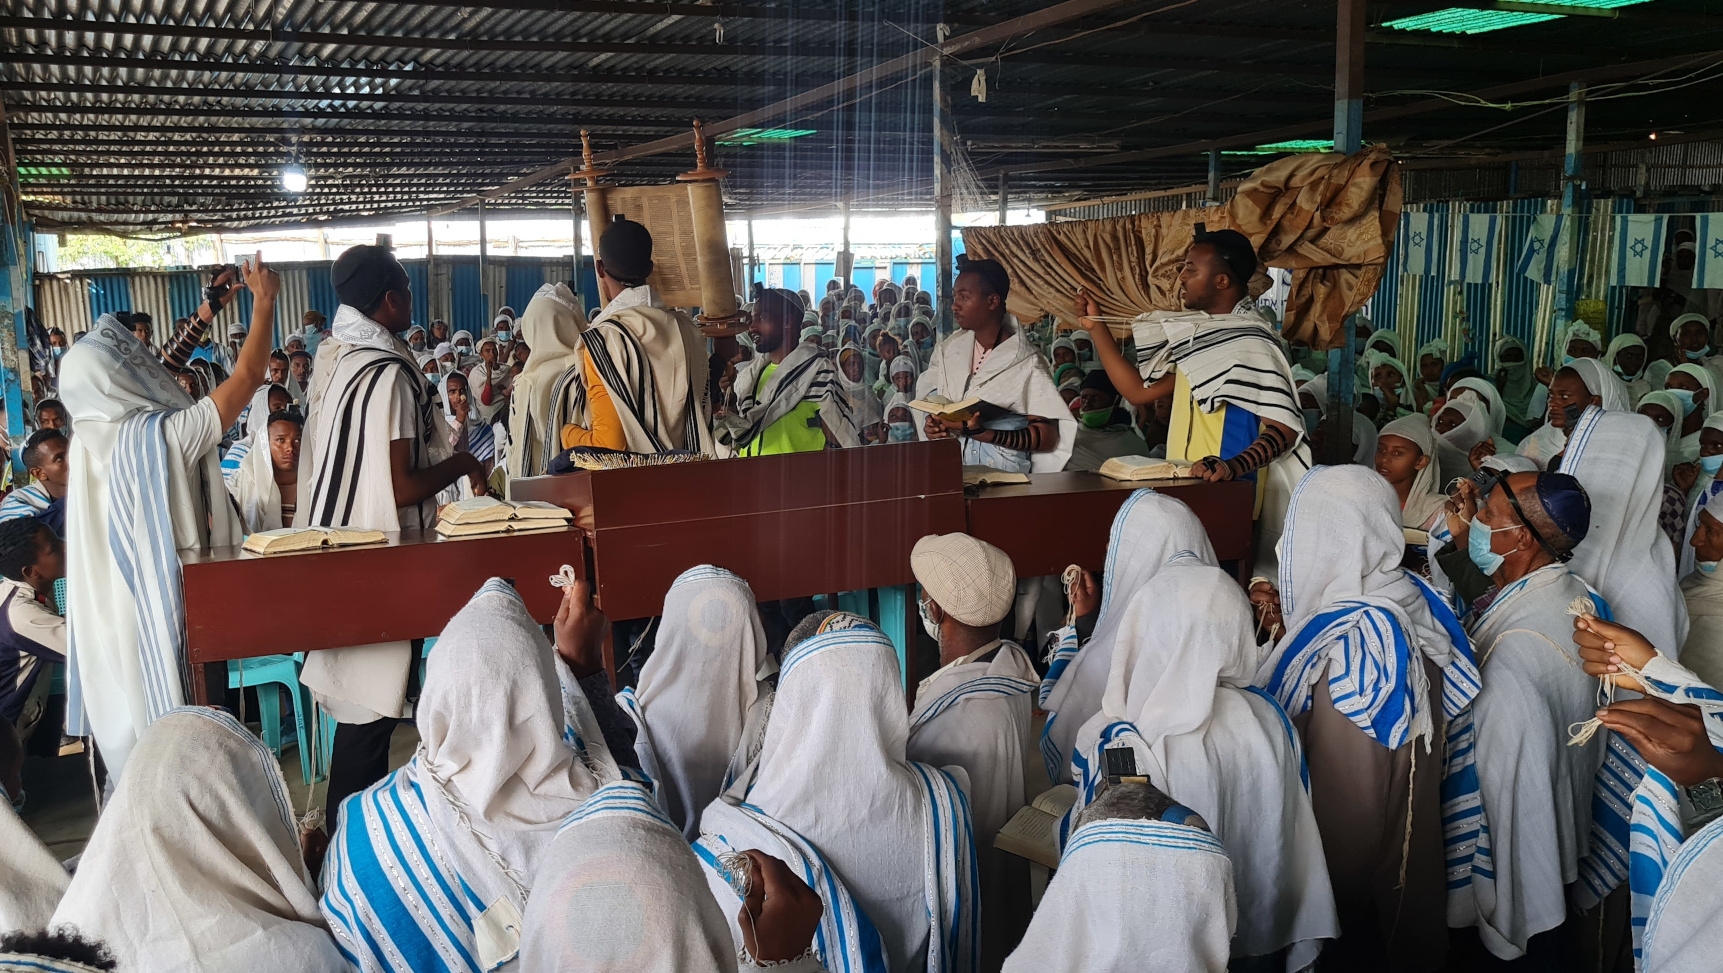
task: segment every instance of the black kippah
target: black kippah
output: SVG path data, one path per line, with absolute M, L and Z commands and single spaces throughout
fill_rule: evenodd
M 604 262 L 607 275 L 623 282 L 644 281 L 652 273 L 652 236 L 643 225 L 618 215 L 604 231 L 599 242 L 599 258 Z
M 330 270 L 331 283 L 341 302 L 361 312 L 368 312 L 375 308 L 387 292 L 407 290 L 410 286 L 406 272 L 389 248 L 373 245 L 357 245 L 346 250 L 336 259 Z
M 1204 244 L 1213 247 L 1236 279 L 1236 284 L 1242 289 L 1247 288 L 1250 280 L 1256 273 L 1258 263 L 1255 249 L 1246 236 L 1236 230 L 1226 229 L 1210 232 L 1204 226 L 1199 224 L 1192 244 Z

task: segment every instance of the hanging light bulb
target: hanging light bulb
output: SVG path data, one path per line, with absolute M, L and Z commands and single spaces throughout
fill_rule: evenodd
M 296 194 L 304 192 L 308 187 L 308 175 L 303 167 L 295 163 L 285 166 L 281 171 L 280 177 L 282 188 L 287 192 Z

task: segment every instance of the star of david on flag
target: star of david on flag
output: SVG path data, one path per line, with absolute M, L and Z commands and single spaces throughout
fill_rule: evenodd
M 1401 255 L 1401 272 L 1419 276 L 1436 276 L 1442 274 L 1442 254 L 1440 248 L 1442 214 L 1425 211 L 1421 212 L 1408 211 L 1403 213 L 1400 239 Z
M 1614 248 L 1609 281 L 1611 285 L 1649 287 L 1658 286 L 1661 277 L 1667 216 L 1651 214 L 1616 215 Z
M 1692 284 L 1693 288 L 1723 288 L 1723 213 L 1702 213 L 1695 216 L 1695 261 Z
M 1517 269 L 1522 275 L 1544 284 L 1554 284 L 1563 268 L 1562 262 L 1570 242 L 1572 221 L 1562 214 L 1543 214 L 1535 217 L 1529 234 L 1521 251 Z
M 1496 275 L 1499 252 L 1499 233 L 1501 217 L 1497 214 L 1477 213 L 1467 213 L 1462 216 L 1459 246 L 1459 279 L 1468 283 L 1486 283 L 1492 281 Z

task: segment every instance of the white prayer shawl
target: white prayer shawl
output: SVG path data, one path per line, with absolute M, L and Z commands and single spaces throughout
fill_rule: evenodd
M 413 760 L 380 782 L 344 801 L 327 856 L 321 905 L 342 951 L 360 972 L 433 970 L 478 971 L 516 969 L 517 931 L 540 860 L 563 822 L 602 784 L 621 779 L 582 692 L 511 585 L 492 578 L 450 622 L 426 661 L 426 679 L 415 720 L 423 740 Z
M 1434 732 L 1425 671 L 1417 657 L 1420 653 L 1443 670 L 1442 707 L 1450 720 L 1476 696 L 1480 682 L 1471 647 L 1457 619 L 1440 595 L 1420 578 L 1400 567 L 1405 543 L 1393 491 L 1375 471 L 1349 466 L 1315 468 L 1297 487 L 1289 513 L 1278 585 L 1287 631 L 1260 666 L 1257 679 L 1292 717 L 1309 709 L 1316 681 L 1326 677 L 1335 708 L 1381 745 L 1393 751 L 1413 739 L 1429 739 Z
M 1212 316 L 1204 312 L 1155 312 L 1139 316 L 1132 322 L 1138 369 L 1145 382 L 1154 382 L 1177 368 L 1189 385 L 1196 406 L 1204 413 L 1214 413 L 1223 403 L 1285 426 L 1296 437 L 1290 447 L 1257 475 L 1264 478 L 1259 495 L 1255 575 L 1272 576 L 1278 569 L 1276 552 L 1290 498 L 1300 478 L 1311 468 L 1312 460 L 1305 434 L 1302 411 L 1286 357 L 1274 332 L 1258 313 L 1240 313 Z M 1374 437 L 1369 438 L 1374 456 Z
M 610 971 L 634 973 L 732 973 L 738 964 L 726 920 L 706 888 L 701 867 L 686 841 L 639 783 L 619 780 L 599 788 L 565 821 L 542 856 L 531 897 L 522 921 L 521 973 L 567 973 L 571 971 Z
M 280 490 L 275 481 L 268 426 L 262 423 L 247 436 L 248 449 L 240 460 L 237 470 L 226 479 L 226 486 L 239 510 L 245 534 L 283 528 Z
M 947 665 L 930 677 L 917 694 L 915 709 L 911 715 L 907 752 L 910 759 L 933 766 L 961 766 L 967 775 L 977 848 L 985 859 L 999 830 L 1028 800 L 1024 779 L 1025 757 L 1032 753 L 1032 714 L 1039 678 L 1025 651 L 1014 642 L 1000 641 L 991 660 Z
M 752 444 L 774 424 L 787 416 L 804 402 L 817 402 L 820 420 L 835 442 L 844 447 L 860 446 L 858 426 L 842 386 L 839 372 L 816 343 L 798 342 L 761 386 L 759 377 L 773 363 L 768 355 L 757 355 L 739 367 L 732 388 L 736 408 L 720 420 L 717 438 L 722 445 L 739 452 Z
M 203 707 L 184 707 L 164 716 L 146 731 L 91 836 L 73 880 L 51 921 L 104 943 L 127 973 L 344 973 L 348 969 L 317 908 L 317 896 L 305 865 L 290 800 L 277 760 L 269 750 L 225 712 Z
M 1089 641 L 1079 646 L 1074 624 L 1063 627 L 1051 638 L 1056 647 L 1037 699 L 1047 713 L 1040 745 L 1050 782 L 1067 782 L 1078 730 L 1100 710 L 1125 609 L 1137 593 L 1170 563 L 1187 559 L 1214 566 L 1217 562 L 1205 528 L 1186 504 L 1148 488 L 1135 490 L 1119 508 L 1110 530 L 1099 613 Z
M 1223 844 L 1232 863 L 1240 913 L 1232 954 L 1258 957 L 1291 947 L 1286 969 L 1300 970 L 1315 960 L 1322 939 L 1338 937 L 1339 927 L 1320 838 L 1303 774 L 1303 760 L 1291 722 L 1271 698 L 1250 686 L 1258 655 L 1249 603 L 1236 583 L 1216 566 L 1179 563 L 1166 568 L 1132 598 L 1121 627 L 1101 710 L 1079 730 L 1072 769 L 1080 795 L 1073 816 L 1094 799 L 1106 772 L 1103 750 L 1129 745 L 1135 753 L 1137 769 L 1172 798 L 1200 815 Z
M 1520 442 L 1515 449 L 1515 455 L 1530 459 L 1540 470 L 1549 467 L 1551 461 L 1565 450 L 1568 438 L 1566 429 L 1560 428 L 1546 422 Z
M 14 954 L 0 953 L 0 973 L 99 973 L 98 968 L 66 960 L 51 959 L 29 954 Z
M 942 973 L 972 970 L 977 959 L 979 918 L 970 812 L 960 768 L 949 772 L 906 760 L 908 725 L 893 644 L 869 622 L 841 614 L 827 621 L 818 634 L 786 652 L 775 702 L 765 727 L 759 755 L 702 814 L 696 851 L 707 868 L 708 883 L 741 944 L 733 916 L 740 903 L 717 864 L 717 857 L 732 850 L 759 849 L 784 861 L 823 898 L 826 909 L 814 941 L 825 968 L 835 973 L 928 971 Z
M 1689 633 L 1678 655 L 1683 666 L 1693 672 L 1706 683 L 1713 686 L 1723 685 L 1723 572 L 1708 572 L 1695 570 L 1681 581 L 1681 589 L 1690 622 Z
M 1646 973 L 1691 973 L 1714 968 L 1723 952 L 1723 922 L 1717 921 L 1723 910 L 1723 834 L 1723 819 L 1715 820 L 1681 843 L 1678 851 L 1671 857 L 1646 915 L 1638 967 Z
M 707 381 L 705 341 L 689 319 L 664 305 L 654 289 L 645 285 L 625 290 L 609 302 L 582 334 L 581 347 L 591 359 L 596 378 L 603 384 L 625 431 L 628 451 L 647 454 L 678 450 L 715 455 Z M 547 424 L 558 433 L 546 440 L 560 445 L 560 429 L 568 423 L 590 429 L 583 365 L 578 361 L 557 381 Z
M 521 373 L 514 378 L 511 413 L 508 426 L 510 445 L 506 466 L 509 478 L 541 475 L 546 471 L 544 457 L 548 446 L 560 446 L 560 426 L 550 426 L 550 412 L 558 378 L 569 369 L 579 367 L 580 334 L 587 324 L 584 312 L 566 283 L 544 284 L 530 300 L 519 319 L 520 338 L 531 350 Z
M 655 649 L 641 671 L 638 684 L 619 693 L 618 701 L 637 725 L 636 749 L 644 772 L 655 782 L 657 799 L 689 840 L 697 837 L 700 812 L 724 790 L 726 772 L 751 711 L 767 698 L 770 658 L 754 595 L 745 581 L 727 570 L 704 564 L 683 572 L 668 589 Z
M 8 801 L 0 801 L 0 873 L 5 876 L 0 885 L 0 933 L 18 930 L 37 930 L 47 926 L 70 881 L 69 875 L 33 830 L 21 820 Z
M 1601 593 L 1616 612 L 1621 623 L 1642 633 L 1653 645 L 1674 657 L 1685 640 L 1688 628 L 1687 613 L 1676 582 L 1674 551 L 1659 525 L 1663 479 L 1663 439 L 1652 420 L 1639 414 L 1610 412 L 1588 407 L 1571 432 L 1560 470 L 1576 477 L 1589 495 L 1592 513 L 1590 528 L 1568 565 L 1572 571 Z
M 1021 943 L 1004 964 L 1005 973 L 1226 973 L 1237 915 L 1232 865 L 1216 836 L 1197 829 L 1163 821 L 1111 819 L 1084 824 L 1072 838 Z
M 1063 470 L 1073 451 L 1078 424 L 1053 382 L 1044 359 L 1030 343 L 1016 317 L 1007 314 L 1004 322 L 1005 334 L 985 356 L 978 372 L 970 372 L 976 345 L 972 331 L 958 330 L 935 345 L 929 362 L 918 378 L 914 396 L 920 400 L 936 393 L 956 402 L 972 396 L 1010 412 L 1054 421 L 1058 434 L 1050 449 L 1027 454 L 1027 472 L 1055 472 Z M 966 437 L 962 442 L 966 463 L 975 463 L 985 455 L 984 445 Z M 915 413 L 917 436 L 925 439 L 925 413 Z
M 1437 459 L 1440 467 L 1438 487 L 1445 487 L 1455 479 L 1468 476 L 1473 472 L 1469 458 L 1471 449 L 1484 439 L 1490 439 L 1488 407 L 1475 397 L 1467 396 L 1448 400 L 1442 411 L 1453 409 L 1465 418 L 1461 424 L 1443 433 L 1436 434 Z
M 437 517 L 434 497 L 413 507 L 397 507 L 391 477 L 392 409 L 403 408 L 414 418 L 409 461 L 414 471 L 431 467 L 452 455 L 444 426 L 436 414 L 433 392 L 406 345 L 380 325 L 345 304 L 335 314 L 333 335 L 320 343 L 303 435 L 294 526 L 349 526 L 389 531 L 433 528 Z M 307 654 L 300 681 L 317 696 L 318 703 L 341 723 L 358 724 L 404 715 L 407 673 L 411 662 L 409 641 L 349 647 L 332 647 Z M 394 389 L 410 388 L 411 400 L 393 404 Z
M 1447 499 L 1440 489 L 1446 478 L 1441 474 L 1436 439 L 1429 417 L 1419 413 L 1412 413 L 1390 422 L 1383 427 L 1379 436 L 1397 436 L 1412 442 L 1428 460 L 1423 469 L 1417 471 L 1402 510 L 1402 523 L 1405 528 L 1427 529 L 1438 515 Z
M 1574 369 L 1580 376 L 1588 391 L 1601 398 L 1601 409 L 1614 412 L 1632 412 L 1633 408 L 1626 384 L 1609 368 L 1596 358 L 1580 358 L 1565 366 Z
M 1485 683 L 1470 707 L 1447 725 L 1442 794 L 1448 881 L 1448 924 L 1454 928 L 1476 927 L 1486 949 L 1505 961 L 1523 956 L 1530 937 L 1561 925 L 1569 912 L 1565 888 L 1580 878 L 1580 863 L 1591 844 L 1593 784 L 1603 759 L 1605 733 L 1581 745 L 1568 745 L 1569 727 L 1595 716 L 1599 680 L 1585 674 L 1573 645 L 1573 617 L 1567 610 L 1576 601 L 1588 603 L 1593 614 L 1607 618 L 1608 607 L 1563 565 L 1558 563 L 1542 567 L 1506 587 L 1469 628 Z
M 256 425 L 267 425 L 269 394 L 274 385 L 267 380 L 254 394 L 246 408 L 241 414 L 239 424 L 242 434 L 249 435 L 256 431 Z
M 220 492 L 220 418 L 212 399 L 192 403 L 173 377 L 112 315 L 105 315 L 62 359 L 60 394 L 73 422 L 67 501 L 68 733 L 95 735 L 111 774 L 118 775 L 144 726 L 189 699 L 189 673 L 186 665 L 179 551 L 240 544 L 243 532 L 227 498 Z

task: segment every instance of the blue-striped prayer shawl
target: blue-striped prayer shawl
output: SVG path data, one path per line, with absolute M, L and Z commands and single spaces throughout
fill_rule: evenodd
M 148 717 L 151 722 L 190 699 L 190 673 L 186 658 L 182 570 L 174 535 L 169 493 L 170 473 L 163 424 L 170 414 L 169 410 L 140 412 L 121 422 L 115 444 L 109 483 L 109 542 L 117 567 L 133 597 L 137 621 L 139 662 Z
M 875 925 L 818 850 L 799 834 L 751 804 L 716 802 L 702 815 L 703 836 L 692 845 L 703 866 L 725 884 L 730 880 L 718 857 L 739 849 L 760 848 L 778 856 L 820 896 L 826 907 L 815 935 L 815 946 L 825 970 L 835 973 L 886 973 L 888 966 L 884 947 Z M 926 968 L 931 973 L 974 973 L 979 963 L 979 915 L 978 876 L 968 800 L 957 782 L 943 770 L 912 762 L 910 766 L 921 786 L 927 812 L 923 836 L 924 886 L 929 927 Z M 733 915 L 739 899 L 722 907 L 726 914 Z
M 917 730 L 965 700 L 987 698 L 1007 698 L 1019 695 L 1025 695 L 1037 691 L 1037 684 L 1028 680 L 1005 676 L 980 676 L 956 686 L 942 694 L 924 708 L 918 705 L 918 712 L 910 726 L 911 736 Z
M 1391 601 L 1366 597 L 1339 600 L 1287 635 L 1265 665 L 1265 673 L 1258 679 L 1289 715 L 1296 716 L 1308 710 L 1316 681 L 1326 671 L 1333 706 L 1374 740 L 1393 751 L 1415 737 L 1427 737 L 1433 733 L 1421 653 L 1408 639 L 1403 612 Z M 1416 584 L 1430 613 L 1451 639 L 1454 651 L 1443 671 L 1442 704 L 1446 719 L 1454 719 L 1475 697 L 1481 685 L 1471 646 L 1457 618 L 1439 594 L 1419 577 L 1406 571 L 1406 577 Z

